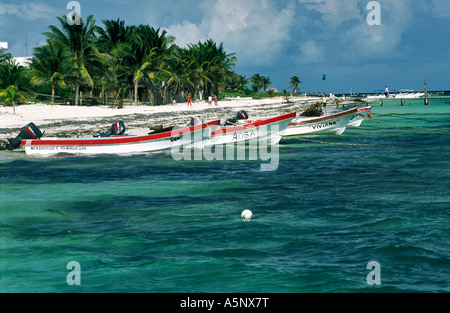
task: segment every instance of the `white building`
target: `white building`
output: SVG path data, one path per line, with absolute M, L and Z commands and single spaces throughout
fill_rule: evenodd
M 0 55 L 4 54 L 4 51 L 8 50 L 8 43 L 6 42 L 0 42 Z
M 18 65 L 25 67 L 29 67 L 29 66 L 31 62 L 32 57 L 17 57 L 13 58 Z
M 31 62 L 32 57 L 13 57 L 14 61 L 19 65 L 25 67 L 29 67 L 29 65 Z M 0 55 L 4 54 L 7 49 L 8 51 L 8 42 L 0 42 Z

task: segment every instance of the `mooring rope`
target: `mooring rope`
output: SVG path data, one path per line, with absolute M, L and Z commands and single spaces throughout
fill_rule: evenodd
M 423 121 L 429 119 L 429 116 L 426 116 L 426 118 L 422 117 L 415 117 L 418 115 L 414 113 L 390 113 L 388 114 L 378 113 L 375 115 L 385 117 L 399 118 L 404 119 L 410 119 L 419 120 Z M 450 113 L 430 113 L 427 115 L 440 116 L 450 116 Z M 411 115 L 416 116 L 414 117 L 410 117 Z
M 370 147 L 377 146 L 379 145 L 373 144 L 355 144 L 347 143 L 331 142 L 325 141 L 313 140 L 299 137 L 295 139 L 297 139 L 310 142 L 325 144 L 340 145 L 351 146 L 355 146 Z
M 409 131 L 407 130 L 409 127 L 410 131 L 421 133 L 419 132 L 425 133 L 430 133 L 443 134 L 450 133 L 450 131 L 449 130 L 441 129 L 427 129 L 423 127 L 413 126 L 408 126 L 400 124 L 387 122 L 385 121 L 375 120 L 373 121 L 379 124 L 384 124 L 399 127 L 406 128 L 404 129 L 396 129 L 398 130 L 393 129 L 393 131 Z M 359 127 L 365 129 L 380 129 L 378 128 Z M 414 131 L 416 130 L 421 130 L 419 131 Z

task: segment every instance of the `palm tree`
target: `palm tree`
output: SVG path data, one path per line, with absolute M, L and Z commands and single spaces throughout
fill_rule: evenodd
M 95 32 L 97 29 L 96 22 L 91 14 L 86 21 L 80 18 L 80 25 L 75 24 L 70 26 L 65 17 L 57 17 L 61 25 L 61 30 L 52 24 L 49 28 L 52 32 L 43 33 L 49 38 L 49 42 L 53 42 L 64 50 L 69 58 L 70 64 L 70 70 L 74 73 L 71 78 L 71 79 L 75 85 L 75 102 L 78 106 L 80 103 L 80 85 L 86 83 L 92 87 L 95 85 L 88 70 L 88 65 L 94 56 L 93 47 L 95 40 Z
M 233 53 L 228 55 L 224 50 L 223 43 L 220 43 L 217 47 L 216 43 L 211 40 L 209 40 L 201 47 L 210 53 L 210 59 L 208 71 L 208 75 L 210 78 L 212 85 L 214 89 L 214 94 L 218 94 L 220 86 L 222 86 L 234 73 L 233 69 L 237 60 Z
M 249 82 L 249 78 L 248 80 L 245 75 L 241 75 L 234 73 L 233 74 L 229 79 L 228 78 L 226 89 L 227 87 L 227 91 L 229 91 L 243 93 L 247 94 L 249 91 L 247 86 Z
M 97 44 L 98 48 L 97 55 L 98 59 L 101 63 L 99 77 L 99 81 L 102 86 L 102 95 L 105 103 L 106 101 L 106 93 L 115 95 L 118 102 L 118 108 L 123 107 L 123 100 L 129 89 L 128 86 L 128 70 L 123 61 L 123 57 L 118 55 L 124 54 L 123 50 L 131 51 L 131 48 L 126 49 L 122 47 L 126 45 L 128 40 L 134 31 L 135 26 L 126 26 L 124 21 L 118 20 L 103 20 L 104 28 L 98 27 L 96 30 L 98 34 Z
M 19 91 L 17 87 L 13 85 L 12 85 L 7 88 L 4 91 L 0 92 L 0 98 L 4 105 L 11 104 L 13 105 L 13 111 L 15 115 L 15 103 L 19 101 L 23 101 L 26 102 L 28 101 L 25 94 Z
M 218 94 L 220 89 L 225 86 L 226 82 L 234 76 L 234 71 L 231 69 L 235 66 L 236 58 L 233 54 L 227 54 L 224 49 L 222 42 L 218 46 L 213 40 L 209 39 L 209 40 L 195 44 L 188 45 L 188 47 L 184 52 L 183 58 L 186 60 L 190 69 L 190 71 L 192 80 L 198 88 L 202 88 L 205 95 L 211 94 L 211 88 L 215 94 Z
M 99 34 L 97 42 L 100 50 L 103 52 L 109 52 L 113 50 L 120 43 L 126 43 L 133 30 L 134 26 L 126 26 L 124 21 L 118 19 L 116 20 L 103 20 L 104 28 L 97 27 L 97 33 Z
M 54 105 L 56 87 L 59 85 L 64 87 L 66 86 L 64 76 L 65 64 L 67 60 L 64 56 L 64 50 L 60 47 L 49 41 L 47 45 L 36 48 L 34 52 L 34 57 L 30 66 L 31 82 L 37 85 L 43 85 L 49 83 L 52 91 L 51 100 L 51 104 Z
M 7 54 L 0 54 L 0 64 L 1 64 L 12 58 L 12 55 L 9 53 L 5 53 Z
M 188 49 L 179 47 L 175 45 L 171 49 L 170 57 L 165 60 L 165 64 L 166 68 L 168 74 L 167 83 L 170 88 L 169 92 L 173 95 L 180 95 L 184 96 L 184 92 L 195 86 L 194 78 L 197 77 L 195 69 L 194 64 L 189 58 L 185 58 L 188 54 Z
M 271 82 L 269 75 L 268 77 L 262 76 L 261 79 L 261 83 L 263 87 L 263 90 L 266 91 L 269 86 L 270 86 Z
M 184 65 L 186 70 L 185 77 L 184 86 L 187 92 L 192 88 L 193 90 L 192 94 L 196 94 L 198 89 L 202 89 L 202 90 L 205 95 L 209 94 L 208 84 L 210 84 L 211 80 L 207 74 L 207 62 L 203 52 L 200 48 L 200 43 L 198 44 L 191 44 L 186 48 L 185 48 L 180 51 L 181 61 Z
M 249 83 L 249 79 L 244 75 L 235 74 L 236 77 L 237 75 L 237 90 L 246 93 L 250 92 L 247 86 Z
M 166 31 L 153 28 L 148 25 L 128 26 L 120 19 L 103 21 L 104 28 L 96 26 L 93 16 L 89 16 L 86 20 L 80 19 L 82 25 L 68 25 L 65 17 L 57 17 L 61 27 L 49 26 L 50 31 L 44 34 L 48 37 L 48 48 L 36 49 L 34 72 L 40 65 L 39 74 L 35 71 L 33 77 L 35 84 L 46 76 L 52 87 L 52 99 L 54 95 L 54 85 L 65 82 L 75 87 L 75 103 L 80 104 L 80 88 L 87 85 L 95 92 L 94 86 L 101 84 L 103 97 L 107 91 L 117 95 L 120 103 L 127 91 L 134 91 L 134 103 L 138 104 L 140 97 L 146 97 L 155 105 L 167 103 L 171 96 L 180 94 L 190 89 L 201 91 L 206 95 L 213 91 L 217 94 L 233 80 L 236 56 L 226 53 L 222 43 L 216 44 L 212 39 L 194 44 L 182 49 L 174 45 L 174 38 L 167 35 Z M 48 62 L 61 58 L 66 61 L 61 62 L 62 68 L 58 69 L 47 66 L 47 72 L 43 68 L 45 61 L 37 62 L 45 57 Z M 246 82 L 245 78 L 240 89 L 245 89 Z M 268 87 L 259 83 L 259 89 Z
M 6 88 L 8 85 L 9 78 L 7 78 L 7 74 L 10 72 L 10 68 L 13 62 L 12 63 L 13 58 L 11 54 L 7 53 L 9 54 L 4 54 L 0 55 L 0 87 L 2 87 L 2 86 Z
M 254 91 L 255 92 L 259 92 L 260 90 L 263 86 L 262 76 L 258 73 L 259 74 L 254 74 L 250 79 L 251 85 L 252 83 L 252 87 Z
M 25 69 L 24 67 L 20 65 L 14 60 L 10 54 L 5 56 L 4 56 L 0 63 L 0 88 L 6 88 L 9 86 L 18 84 L 19 80 Z
M 290 83 L 289 81 L 290 86 L 288 87 L 292 87 L 294 88 L 293 91 L 294 94 L 298 94 L 297 93 L 300 89 L 300 84 L 304 82 L 300 81 L 299 77 L 295 76 L 294 76 L 290 78 Z
M 104 87 L 103 93 L 103 97 L 105 97 L 107 92 L 111 95 L 115 96 L 117 103 L 117 108 L 123 108 L 123 102 L 130 88 L 129 78 L 129 74 L 126 69 L 122 64 L 122 60 L 116 57 L 112 56 L 107 58 L 102 59 L 104 70 L 103 75 L 101 79 L 102 86 Z M 105 103 L 107 101 L 104 99 Z
M 110 96 L 114 94 L 116 96 L 116 100 L 118 100 L 118 108 L 122 108 L 124 96 L 128 90 L 127 85 L 127 80 L 128 74 L 121 65 L 121 59 L 111 54 L 105 53 L 99 53 L 99 61 L 101 65 L 101 74 L 99 74 L 98 80 L 102 87 L 102 91 L 101 93 L 104 103 L 106 104 L 108 99 L 107 94 Z
M 167 74 L 164 68 L 164 64 L 163 60 L 169 55 L 169 50 L 170 38 L 166 37 L 167 32 L 156 29 L 147 25 L 141 25 L 133 29 L 132 33 L 127 42 L 119 44 L 112 54 L 122 59 L 123 68 L 130 73 L 134 88 L 134 102 L 138 105 L 138 91 L 140 80 L 145 79 L 153 97 L 157 97 L 160 91 L 154 83 L 160 80 L 161 75 Z M 160 104 L 159 98 L 155 101 Z

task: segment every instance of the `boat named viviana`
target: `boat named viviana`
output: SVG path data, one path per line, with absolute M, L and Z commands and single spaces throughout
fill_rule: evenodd
M 345 130 L 349 122 L 357 113 L 358 108 L 352 108 L 352 109 L 329 115 L 320 117 L 306 118 L 298 117 L 292 120 L 285 132 L 283 137 L 306 135 L 321 133 L 321 134 L 325 133 L 341 135 Z
M 67 154 L 96 155 L 103 154 L 130 154 L 169 150 L 181 146 L 185 148 L 203 148 L 210 135 L 220 123 L 220 120 L 205 123 L 200 117 L 193 118 L 188 125 L 182 126 L 171 127 L 152 132 L 142 135 L 129 135 L 125 134 L 125 125 L 121 122 L 114 123 L 109 131 L 97 137 L 85 138 L 65 138 L 27 139 L 31 137 L 22 137 L 21 144 L 24 149 L 26 154 L 48 156 L 62 153 Z
M 291 113 L 274 117 L 261 119 L 248 119 L 248 114 L 243 110 L 238 112 L 236 118 L 227 120 L 225 124 L 223 124 L 216 128 L 209 140 L 207 141 L 206 146 L 221 145 L 226 144 L 253 141 L 268 141 L 268 144 L 273 145 L 278 144 L 290 122 L 295 118 L 296 113 Z

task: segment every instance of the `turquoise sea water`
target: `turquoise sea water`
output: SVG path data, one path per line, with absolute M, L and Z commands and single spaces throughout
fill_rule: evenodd
M 103 292 L 206 293 L 450 292 L 450 106 L 443 105 L 448 99 L 430 101 L 430 106 L 423 106 L 423 100 L 408 100 L 403 108 L 398 101 L 385 101 L 383 106 L 373 102 L 373 119 L 366 120 L 360 128 L 348 128 L 342 136 L 319 136 L 283 139 L 279 146 L 279 168 L 272 172 L 260 172 L 261 161 L 176 161 L 168 154 L 129 156 L 72 157 L 62 156 L 42 159 L 9 152 L 0 152 L 0 292 Z M 373 268 L 366 269 L 370 261 L 379 262 L 380 285 L 369 285 L 367 279 Z M 73 260 L 80 265 L 80 285 L 68 285 L 67 280 L 73 268 L 67 266 Z M 250 209 L 255 216 L 251 221 L 243 221 L 240 215 L 244 209 Z

